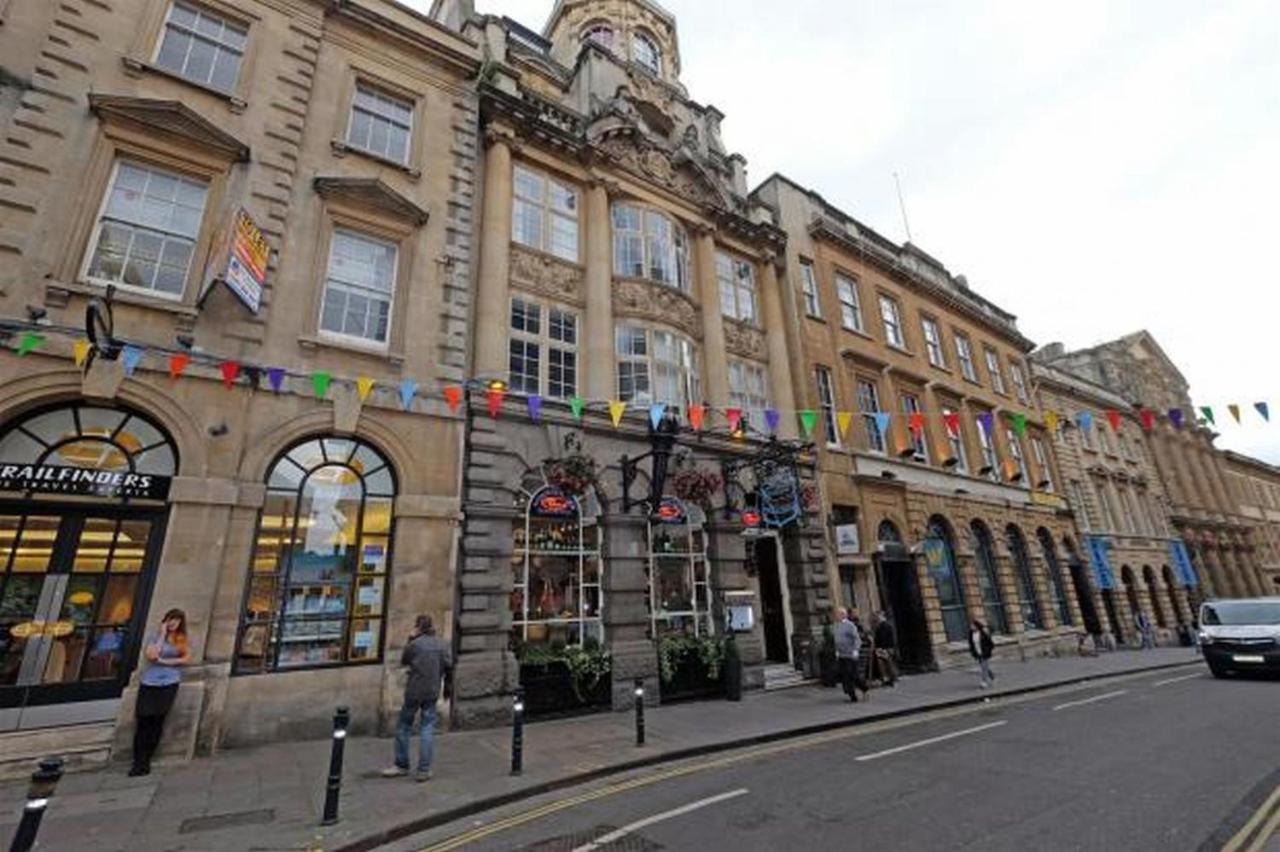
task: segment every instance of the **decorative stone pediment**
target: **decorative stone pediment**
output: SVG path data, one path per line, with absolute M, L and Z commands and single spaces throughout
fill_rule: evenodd
M 723 323 L 723 329 L 726 348 L 732 355 L 762 362 L 767 360 L 767 345 L 763 331 L 757 327 L 725 317 Z
M 619 317 L 632 317 L 656 322 L 675 327 L 693 339 L 702 340 L 702 328 L 700 310 L 689 297 L 670 287 L 636 279 L 621 279 L 614 282 L 614 314 Z
M 316 192 L 325 200 L 335 200 L 385 213 L 419 227 L 427 223 L 429 216 L 428 212 L 378 179 L 374 178 L 339 177 L 316 177 L 313 182 Z
M 633 129 L 620 128 L 602 134 L 594 144 L 595 150 L 618 167 L 648 181 L 655 183 L 702 207 L 720 209 L 732 209 L 732 205 L 724 192 L 710 176 L 682 149 L 673 153 L 655 144 Z
M 510 265 L 511 284 L 515 288 L 553 300 L 580 306 L 584 305 L 583 272 L 581 268 L 544 254 L 533 252 L 513 244 L 511 248 Z
M 88 98 L 90 110 L 105 122 L 121 122 L 141 127 L 147 130 L 177 138 L 188 144 L 216 154 L 230 162 L 247 162 L 250 158 L 249 147 L 181 102 L 113 95 L 90 94 Z

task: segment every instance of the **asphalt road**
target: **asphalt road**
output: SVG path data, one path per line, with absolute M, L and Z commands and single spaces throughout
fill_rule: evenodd
M 1014 701 L 993 702 L 978 709 L 842 732 L 666 766 L 532 800 L 411 838 L 389 850 L 455 849 L 536 852 L 675 849 L 790 850 L 857 848 L 905 850 L 1178 850 L 1215 849 L 1280 781 L 1280 681 L 1215 681 L 1201 667 L 1109 681 Z

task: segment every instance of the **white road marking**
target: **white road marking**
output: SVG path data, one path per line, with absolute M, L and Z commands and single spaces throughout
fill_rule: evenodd
M 876 759 L 963 736 L 980 732 L 1005 725 L 1008 721 L 997 721 L 972 728 L 966 729 L 877 752 L 860 756 L 855 759 L 858 763 Z
M 1128 690 L 1119 690 L 1112 692 L 1103 694 L 1080 700 L 1064 703 L 1056 706 L 1052 708 L 1054 712 L 1073 707 L 1080 706 L 1111 698 L 1120 696 L 1128 693 Z
M 711 805 L 747 794 L 749 790 L 742 788 L 693 802 L 678 808 L 654 815 L 629 824 L 602 836 L 591 842 L 576 847 L 572 852 L 589 852 L 614 842 L 629 834 L 654 824 L 674 818 Z
M 1196 672 L 1196 673 L 1173 678 L 1170 678 L 1158 681 L 1153 684 L 1153 687 L 1158 687 L 1191 679 L 1204 677 L 1202 672 Z

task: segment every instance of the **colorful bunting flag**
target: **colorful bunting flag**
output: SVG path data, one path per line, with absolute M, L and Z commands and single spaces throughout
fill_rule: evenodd
M 235 361 L 225 361 L 220 364 L 220 369 L 224 385 L 229 390 L 233 385 L 240 372 L 240 364 Z M 284 371 L 280 371 L 282 376 Z
M 994 418 L 992 412 L 982 412 L 977 415 L 977 421 L 984 431 L 989 437 L 993 435 L 994 427 Z
M 311 376 L 313 389 L 317 398 L 324 399 L 331 382 L 331 373 L 322 370 L 313 372 Z
M 286 372 L 283 368 L 273 367 L 267 370 L 268 381 L 273 391 L 279 393 L 282 389 L 286 376 Z
M 1022 413 L 1015 413 L 1010 416 L 1012 428 L 1016 436 L 1021 437 L 1025 436 L 1027 429 L 1027 416 Z
M 1203 406 L 1200 410 L 1204 419 L 1211 425 L 1216 425 L 1214 413 L 1211 407 Z
M 170 379 L 176 379 L 182 375 L 191 360 L 190 356 L 185 353 L 173 353 L 168 360 L 168 371 Z
M 816 411 L 810 410 L 803 410 L 798 412 L 798 416 L 800 421 L 804 436 L 807 438 L 811 437 L 817 422 L 817 415 Z
M 1168 411 L 1168 416 L 1171 423 L 1175 429 L 1181 429 L 1183 424 L 1183 411 L 1179 408 L 1173 408 Z
M 767 408 L 764 413 L 767 427 L 771 435 L 776 435 L 780 426 L 781 414 L 776 408 Z
M 873 415 L 877 425 L 877 431 L 882 437 L 888 434 L 891 423 L 891 415 L 886 412 L 877 412 Z
M 1155 411 L 1143 408 L 1140 412 L 1140 419 L 1144 430 L 1148 432 L 1153 431 L 1155 424 L 1156 416 Z
M 456 413 L 460 407 L 463 397 L 463 390 L 460 386 L 451 385 L 444 387 L 443 392 L 444 397 L 448 406 L 452 412 Z
M 738 432 L 742 416 L 742 412 L 740 408 L 726 408 L 725 413 L 729 426 L 731 432 Z
M 505 389 L 494 387 L 487 390 L 487 404 L 488 412 L 490 417 L 496 419 L 501 408 L 505 395 Z
M 584 400 L 580 396 L 575 396 L 571 398 L 569 403 L 571 411 L 575 419 L 581 420 L 585 404 Z
M 77 367 L 81 367 L 85 362 L 92 347 L 92 345 L 87 338 L 78 338 L 73 343 L 73 356 L 74 362 Z
M 1226 406 L 1238 425 L 1241 421 L 1240 407 L 1236 404 L 1230 404 Z
M 958 437 L 960 433 L 961 423 L 961 419 L 959 413 L 955 412 L 947 412 L 943 414 L 942 418 L 947 431 L 951 437 Z
M 356 381 L 356 385 L 359 399 L 362 403 L 366 401 L 376 384 L 376 382 L 373 378 L 366 376 L 359 376 Z
M 853 413 L 848 411 L 839 411 L 836 416 L 838 429 L 840 434 L 840 439 L 843 440 L 847 435 L 853 419 Z
M 1107 419 L 1114 433 L 1119 433 L 1121 426 L 1121 416 L 1119 410 L 1107 410 L 1106 415 Z
M 649 418 L 653 429 L 657 430 L 666 412 L 666 404 L 658 403 L 650 405 Z
M 416 395 L 418 384 L 412 379 L 405 378 L 400 382 L 399 393 L 402 409 L 408 411 Z M 446 388 L 446 397 L 448 397 L 448 388 Z
M 123 369 L 125 376 L 132 377 L 142 359 L 145 351 L 139 347 L 131 345 L 124 345 L 121 356 Z
M 703 427 L 706 409 L 704 405 L 698 404 L 690 404 L 688 411 L 688 415 L 690 423 L 695 430 L 701 431 Z
M 1088 411 L 1082 411 L 1077 414 L 1076 419 L 1078 425 L 1083 431 L 1088 432 L 1092 430 L 1093 424 L 1093 414 Z
M 911 412 L 909 419 L 909 428 L 912 433 L 917 436 L 923 433 L 925 426 L 925 415 L 921 412 Z
M 614 426 L 618 427 L 627 407 L 627 402 L 618 400 L 612 400 L 608 402 L 611 420 Z
M 44 335 L 28 330 L 21 335 L 17 349 L 18 356 L 25 356 L 35 349 L 42 345 L 46 339 Z
M 1269 422 L 1269 408 L 1268 403 L 1264 402 L 1255 402 L 1255 408 L 1265 421 Z
M 543 399 L 540 395 L 530 395 L 527 399 L 527 405 L 530 416 L 534 422 L 541 422 Z
M 1050 433 L 1056 433 L 1059 425 L 1059 415 L 1053 411 L 1045 411 L 1044 418 L 1046 427 Z

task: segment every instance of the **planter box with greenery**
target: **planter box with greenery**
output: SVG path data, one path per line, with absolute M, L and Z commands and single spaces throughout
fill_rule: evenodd
M 542 645 L 526 645 L 516 650 L 520 663 L 520 681 L 525 693 L 525 714 L 530 718 L 571 715 L 607 709 L 611 706 L 611 658 L 609 652 L 592 639 L 582 646 Z
M 670 636 L 658 641 L 658 648 L 661 700 L 665 703 L 682 700 L 719 696 L 724 693 L 724 667 L 725 653 L 723 640 L 716 637 Z

